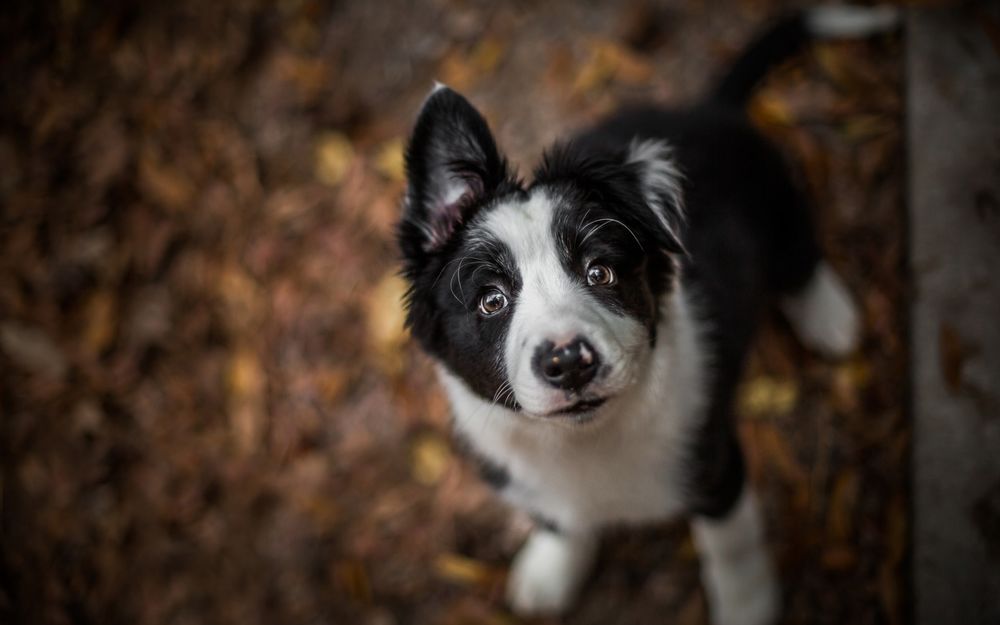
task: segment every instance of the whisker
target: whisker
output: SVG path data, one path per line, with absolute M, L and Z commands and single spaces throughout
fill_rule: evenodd
M 633 231 L 625 224 L 619 220 L 612 218 L 603 218 L 586 225 L 585 228 L 592 226 L 594 226 L 586 235 L 581 242 L 581 245 L 583 243 L 599 230 L 609 223 L 614 223 L 619 225 L 626 229 L 643 251 L 644 249 L 639 239 Z

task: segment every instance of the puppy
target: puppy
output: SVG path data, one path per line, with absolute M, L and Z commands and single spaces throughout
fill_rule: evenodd
M 788 16 L 752 44 L 704 100 L 687 109 L 637 108 L 621 111 L 547 152 L 528 184 L 514 176 L 483 118 L 460 94 L 438 84 L 422 107 L 406 153 L 408 187 L 398 235 L 408 282 L 408 323 L 414 337 L 434 360 L 453 409 L 455 434 L 470 448 L 499 495 L 536 519 L 536 528 L 514 561 L 507 588 L 512 609 L 521 615 L 553 614 L 568 608 L 591 566 L 602 527 L 661 520 L 684 515 L 690 518 L 713 624 L 761 624 L 773 622 L 779 613 L 779 589 L 765 542 L 759 507 L 745 479 L 743 459 L 733 422 L 733 400 L 744 357 L 763 308 L 778 303 L 803 343 L 828 356 L 841 356 L 856 347 L 859 317 L 844 284 L 821 258 L 804 194 L 792 182 L 779 153 L 749 125 L 743 107 L 766 70 L 815 37 L 864 36 L 892 28 L 899 18 L 892 8 L 825 7 Z

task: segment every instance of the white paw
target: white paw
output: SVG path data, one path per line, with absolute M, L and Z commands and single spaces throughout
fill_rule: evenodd
M 595 547 L 590 539 L 575 539 L 541 530 L 536 530 L 514 560 L 507 584 L 507 600 L 514 612 L 521 616 L 555 615 L 569 608 L 590 567 Z
M 857 347 L 860 337 L 860 321 L 857 309 L 848 290 L 839 277 L 824 261 L 817 266 L 814 276 L 799 294 L 782 300 L 782 308 L 800 340 L 804 345 L 828 357 L 844 357 Z
M 715 589 L 716 593 L 710 600 L 710 620 L 713 625 L 773 625 L 778 620 L 780 599 L 778 586 L 765 553 L 761 555 L 756 563 L 747 561 L 735 566 L 744 569 L 738 573 L 734 570 L 728 573 L 729 579 Z M 716 583 L 721 582 L 717 574 Z
M 696 519 L 692 525 L 693 537 L 701 558 L 701 574 L 709 608 L 710 621 L 714 625 L 770 625 L 776 622 L 780 612 L 780 589 L 764 539 L 763 521 L 753 492 L 747 488 L 728 516 L 718 520 Z

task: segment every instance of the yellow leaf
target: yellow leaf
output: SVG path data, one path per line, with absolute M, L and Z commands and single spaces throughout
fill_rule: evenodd
M 850 68 L 855 61 L 848 58 L 842 46 L 826 44 L 816 45 L 813 51 L 814 57 L 833 82 L 841 88 L 849 88 L 856 84 Z
M 491 37 L 487 37 L 475 45 L 472 49 L 467 52 L 459 48 L 453 49 L 444 57 L 439 68 L 439 73 L 445 83 L 454 88 L 461 90 L 470 88 L 479 80 L 491 74 L 499 64 L 505 52 L 505 45 L 501 40 Z
M 338 132 L 327 132 L 322 135 L 316 145 L 315 152 L 315 171 L 317 179 L 330 186 L 336 186 L 342 181 L 354 159 L 354 152 L 352 144 L 346 136 Z
M 763 376 L 758 376 L 748 381 L 742 386 L 739 398 L 740 411 L 745 415 L 754 417 L 771 416 L 778 416 L 786 414 L 794 408 L 798 400 L 798 388 L 794 380 Z
M 849 412 L 857 410 L 860 391 L 867 387 L 871 377 L 871 366 L 859 357 L 838 366 L 835 371 L 831 385 L 832 395 L 836 407 L 842 411 Z
M 434 562 L 434 569 L 438 575 L 447 580 L 466 586 L 482 586 L 489 585 L 497 576 L 497 571 L 487 565 L 473 559 L 453 553 L 445 553 L 438 556 Z
M 400 182 L 405 179 L 404 162 L 404 143 L 402 137 L 396 137 L 382 145 L 378 150 L 375 157 L 375 167 L 378 172 L 386 178 L 393 181 Z
M 861 141 L 887 134 L 893 131 L 896 127 L 896 122 L 887 115 L 875 114 L 860 114 L 849 117 L 841 127 L 842 132 L 850 139 L 856 141 Z
M 505 46 L 500 39 L 492 37 L 486 37 L 477 44 L 470 54 L 471 63 L 482 75 L 486 75 L 492 72 L 499 64 L 505 51 Z
M 628 84 L 638 84 L 647 81 L 652 74 L 652 68 L 647 60 L 615 42 L 610 40 L 596 39 L 588 43 L 588 57 L 583 63 L 578 73 L 572 89 L 575 94 L 593 91 L 614 80 Z
M 440 481 L 451 461 L 451 453 L 447 445 L 440 437 L 433 435 L 425 435 L 420 437 L 415 441 L 411 450 L 411 467 L 414 478 L 419 482 L 425 485 L 432 485 Z
M 83 340 L 83 344 L 91 354 L 100 354 L 110 343 L 114 336 L 116 323 L 115 304 L 113 296 L 108 291 L 99 291 L 92 296 L 86 306 L 86 319 Z
M 350 596 L 363 603 L 370 603 L 372 599 L 371 585 L 364 564 L 357 560 L 345 560 L 335 564 L 333 570 L 333 576 L 344 591 Z
M 405 330 L 405 309 L 403 301 L 407 286 L 405 281 L 392 269 L 377 284 L 367 299 L 367 322 L 368 338 L 373 351 L 384 370 L 391 374 L 398 373 L 402 367 L 402 349 L 407 337 Z
M 789 126 L 795 124 L 795 119 L 788 106 L 784 101 L 766 91 L 762 91 L 750 102 L 750 118 L 759 126 Z
M 238 449 L 244 453 L 251 453 L 257 449 L 262 440 L 264 428 L 264 374 L 254 351 L 246 347 L 240 347 L 231 355 L 227 375 L 227 385 L 229 393 L 229 414 L 231 431 Z

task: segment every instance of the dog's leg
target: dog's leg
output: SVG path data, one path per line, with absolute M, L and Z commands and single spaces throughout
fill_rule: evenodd
M 745 485 L 739 500 L 726 517 L 719 519 L 697 518 L 692 522 L 693 539 L 700 556 L 701 574 L 709 605 L 710 619 L 713 625 L 769 625 L 777 619 L 779 608 L 779 588 L 765 543 L 763 526 L 755 497 L 749 485 Z
M 597 547 L 597 537 L 590 533 L 557 533 L 538 527 L 531 535 L 514 560 L 507 585 L 507 599 L 513 610 L 522 616 L 550 615 L 560 613 L 569 607 L 591 567 Z
M 857 346 L 860 332 L 858 313 L 850 294 L 840 278 L 825 262 L 821 261 L 816 267 L 811 279 L 798 293 L 785 297 L 780 304 L 802 344 L 826 356 L 841 357 L 848 354 Z

